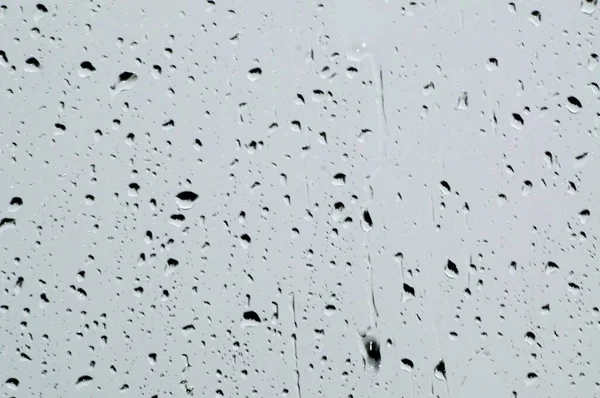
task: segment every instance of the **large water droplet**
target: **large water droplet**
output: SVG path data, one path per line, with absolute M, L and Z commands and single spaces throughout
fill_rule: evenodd
M 191 209 L 194 205 L 195 201 L 197 200 L 198 196 L 195 192 L 189 191 L 182 191 L 176 195 L 176 203 L 179 208 L 183 210 L 187 210 Z

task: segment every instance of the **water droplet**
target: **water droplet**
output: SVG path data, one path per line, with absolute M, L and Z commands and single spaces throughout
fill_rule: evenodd
M 531 386 L 537 383 L 538 379 L 539 379 L 537 374 L 533 372 L 529 372 L 526 376 L 526 384 L 527 386 Z
M 341 186 L 345 185 L 346 181 L 346 175 L 343 173 L 336 173 L 333 177 L 333 185 L 340 186 Z
M 41 65 L 39 61 L 35 58 L 33 57 L 29 57 L 31 58 L 26 59 L 25 63 L 26 65 L 24 69 L 27 72 L 33 73 L 37 72 L 41 69 Z
M 135 85 L 138 79 L 137 74 L 127 71 L 123 71 L 118 77 L 117 82 L 110 86 L 111 92 L 113 96 L 119 94 L 120 92 L 132 89 Z
M 523 183 L 521 190 L 522 195 L 526 197 L 527 196 L 529 195 L 532 189 L 532 182 L 528 180 L 525 180 Z
M 524 120 L 521 116 L 521 115 L 517 113 L 513 113 L 512 115 L 511 126 L 517 130 L 521 130 L 523 128 L 524 124 Z
M 579 215 L 579 219 L 582 224 L 586 224 L 591 214 L 589 210 L 587 209 L 583 209 L 585 210 L 580 211 L 578 217 Z
M 548 276 L 549 275 L 559 270 L 559 266 L 554 262 L 553 261 L 549 261 L 546 263 L 545 272 Z
M 240 236 L 241 246 L 245 249 L 247 249 L 249 246 L 251 242 L 251 239 L 249 235 L 247 234 L 243 234 Z
M 5 381 L 5 385 L 10 389 L 12 390 L 16 390 L 18 387 L 20 383 L 20 381 L 16 378 L 12 377 L 10 378 L 9 378 Z
M 443 359 L 439 361 L 439 363 L 435 366 L 434 371 L 434 376 L 439 380 L 446 381 L 446 368 L 444 360 Z
M 581 11 L 586 14 L 591 15 L 596 9 L 598 0 L 581 0 L 580 7 Z
M 378 370 L 381 364 L 381 359 L 380 345 L 376 338 L 369 336 L 363 336 L 362 340 L 364 348 L 365 359 L 368 365 L 372 366 L 374 370 Z
M 457 104 L 457 108 L 460 110 L 466 110 L 468 107 L 468 93 L 465 91 L 463 91 L 459 97 L 458 100 Z
M 492 57 L 490 58 L 489 58 L 487 62 L 486 67 L 488 71 L 493 71 L 497 69 L 499 64 L 497 58 Z
M 582 105 L 581 103 L 577 98 L 573 96 L 568 96 L 567 101 L 566 107 L 569 112 L 573 114 L 576 114 L 582 111 Z
M 2 218 L 0 221 L 0 233 L 4 232 L 9 229 L 16 227 L 16 220 L 12 218 Z
M 454 279 L 458 277 L 459 275 L 459 271 L 456 264 L 448 258 L 445 268 L 445 272 L 448 278 Z
M 341 202 L 336 202 L 333 206 L 332 212 L 331 214 L 332 218 L 336 221 L 339 221 L 345 208 L 344 204 Z
M 78 70 L 78 75 L 82 78 L 87 78 L 91 76 L 96 70 L 96 69 L 92 63 L 88 61 L 85 61 L 80 64 L 80 66 Z
M 401 361 L 401 368 L 406 371 L 411 372 L 414 370 L 414 365 L 413 361 L 408 358 L 402 358 Z
M 368 210 L 364 210 L 363 213 L 362 223 L 362 227 L 365 232 L 369 232 L 372 228 L 373 227 L 373 223 L 372 219 Z
M 197 200 L 198 196 L 195 192 L 189 191 L 182 191 L 176 195 L 176 203 L 178 207 L 182 210 L 187 210 L 191 209 L 194 205 L 195 201 Z
M 83 387 L 89 384 L 93 379 L 91 376 L 87 375 L 83 375 L 79 377 L 76 382 L 76 385 L 78 388 Z
M 445 195 L 449 195 L 451 192 L 451 188 L 448 182 L 444 180 L 440 181 L 440 188 L 441 192 Z
M 18 211 L 23 204 L 23 202 L 22 198 L 18 197 L 14 197 L 10 200 L 9 205 L 9 212 L 14 212 Z
M 250 311 L 246 311 L 243 313 L 242 322 L 242 327 L 251 327 L 260 325 L 262 321 L 261 320 L 259 316 L 255 311 L 249 310 Z
M 537 10 L 535 10 L 531 12 L 529 19 L 536 27 L 539 27 L 541 23 L 542 19 L 541 13 Z
M 253 82 L 257 81 L 263 73 L 261 68 L 260 67 L 256 67 L 251 69 L 248 71 L 248 79 Z

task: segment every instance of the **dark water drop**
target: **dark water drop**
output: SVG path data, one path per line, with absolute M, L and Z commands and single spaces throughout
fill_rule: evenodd
M 403 289 L 404 293 L 412 297 L 415 297 L 415 288 L 410 285 L 406 283 L 403 284 Z
M 182 209 L 187 210 L 192 208 L 195 201 L 198 199 L 199 195 L 192 191 L 182 191 L 176 195 L 176 200 L 178 207 Z
M 27 65 L 28 65 L 37 69 L 38 67 L 39 69 L 41 65 L 40 62 L 34 57 L 30 57 L 25 61 Z
M 363 341 L 364 346 L 366 355 L 367 355 L 367 359 L 371 365 L 372 365 L 376 368 L 380 367 L 381 360 L 380 343 L 373 337 L 365 337 Z
M 440 188 L 443 193 L 443 194 L 447 195 L 450 194 L 451 190 L 451 188 L 448 182 L 444 180 L 443 180 L 441 181 L 440 182 Z
M 18 388 L 20 382 L 17 378 L 11 377 L 6 380 L 5 383 L 9 388 L 14 389 Z
M 243 318 L 245 321 L 249 321 L 257 323 L 261 323 L 261 320 L 258 314 L 254 311 L 250 310 L 251 311 L 245 311 L 243 314 Z
M 550 274 L 555 272 L 559 270 L 559 266 L 554 262 L 552 261 L 548 261 L 546 265 L 546 274 Z
M 447 380 L 446 377 L 446 368 L 444 360 L 443 359 L 435 366 L 434 371 L 434 373 L 435 377 L 441 380 Z
M 518 129 L 519 129 L 523 127 L 524 125 L 524 120 L 521 116 L 521 115 L 517 113 L 513 113 L 512 115 L 513 121 L 512 126 Z
M 22 198 L 18 197 L 13 197 L 10 202 L 10 205 L 13 206 L 21 206 L 23 205 L 23 201 Z
M 138 75 L 132 72 L 126 71 L 120 73 L 118 77 L 117 82 L 110 86 L 114 96 L 115 95 L 123 91 L 132 89 L 136 83 L 138 79 Z
M 80 64 L 80 66 L 81 68 L 89 72 L 93 72 L 97 70 L 96 69 L 92 63 L 88 61 L 85 61 Z
M 402 358 L 401 360 L 402 366 L 405 370 L 409 371 L 413 371 L 414 367 L 414 364 L 412 360 L 408 358 Z
M 94 379 L 90 376 L 88 375 L 83 375 L 79 377 L 76 382 L 76 385 L 85 383 L 90 381 Z
M 255 79 L 262 75 L 262 70 L 260 67 L 257 67 L 250 69 L 248 72 L 250 76 L 250 77 Z
M 566 106 L 569 111 L 570 112 L 574 114 L 579 113 L 582 109 L 582 104 L 579 100 L 579 99 L 573 96 L 569 96 L 567 99 L 567 104 Z
M 344 185 L 346 182 L 346 175 L 343 173 L 338 173 L 333 176 L 335 185 Z
M 446 275 L 450 278 L 454 278 L 458 277 L 459 273 L 457 266 L 454 262 L 449 259 L 448 259 L 445 267 Z
M 369 228 L 372 228 L 373 224 L 373 223 L 372 219 L 368 210 L 364 210 L 363 213 L 363 219 L 366 224 Z
M 118 77 L 119 82 L 124 82 L 128 81 L 135 80 L 137 79 L 137 75 L 135 73 L 127 71 L 123 71 L 125 72 L 120 73 Z

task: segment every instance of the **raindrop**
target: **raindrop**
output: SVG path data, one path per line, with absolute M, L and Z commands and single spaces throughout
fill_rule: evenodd
M 140 188 L 139 184 L 135 183 L 130 183 L 129 186 L 128 196 L 133 197 L 137 196 Z
M 12 218 L 2 218 L 0 221 L 0 233 L 17 226 L 16 225 L 16 220 Z
M 451 192 L 451 188 L 448 182 L 444 180 L 443 180 L 441 181 L 440 182 L 440 189 L 444 195 L 449 195 Z
M 511 126 L 516 129 L 519 130 L 521 130 L 522 129 L 524 125 L 524 121 L 522 117 L 517 113 L 513 113 L 512 115 Z
M 255 311 L 250 310 L 244 312 L 242 318 L 242 327 L 246 327 L 257 326 L 261 324 L 261 320 L 259 316 Z
M 534 384 L 538 381 L 538 376 L 537 374 L 533 372 L 529 372 L 526 376 L 527 379 L 526 382 L 527 385 L 530 386 Z
M 407 358 L 402 358 L 401 361 L 401 365 L 402 369 L 408 371 L 408 372 L 412 372 L 414 369 L 414 365 L 413 361 Z
M 577 98 L 573 96 L 568 96 L 567 101 L 566 107 L 569 112 L 573 114 L 576 114 L 582 111 L 582 105 L 581 103 Z
M 364 210 L 363 213 L 362 227 L 365 232 L 367 232 L 371 230 L 373 226 L 373 222 L 369 212 L 368 210 Z
M 588 62 L 587 68 L 591 71 L 595 70 L 598 65 L 600 62 L 600 60 L 598 54 L 594 53 L 591 53 Z
M 445 272 L 448 278 L 454 279 L 458 277 L 459 275 L 459 271 L 456 264 L 448 258 L 445 268 Z
M 591 15 L 596 9 L 598 0 L 581 0 L 580 7 L 581 11 L 586 14 Z
M 94 379 L 91 376 L 87 375 L 83 375 L 79 377 L 76 382 L 76 386 L 84 386 L 88 384 L 90 384 L 88 383 Z
M 486 67 L 488 70 L 489 71 L 493 71 L 498 68 L 499 63 L 497 58 L 492 57 L 488 59 Z
M 406 283 L 403 283 L 403 291 L 406 296 L 403 297 L 404 302 L 405 301 L 411 299 L 415 297 L 415 288 L 410 285 Z
M 529 195 L 532 189 L 532 182 L 528 180 L 525 180 L 521 189 L 521 191 L 522 195 L 526 197 L 527 196 Z
M 537 10 L 533 10 L 535 11 L 532 11 L 530 16 L 529 19 L 536 27 L 539 27 L 541 23 L 542 18 L 541 13 Z
M 3 66 L 7 66 L 8 64 L 8 59 L 5 51 L 1 50 L 0 51 L 0 65 Z
M 333 207 L 332 214 L 331 214 L 333 219 L 336 221 L 337 221 L 340 219 L 345 208 L 344 204 L 341 202 L 336 202 Z
M 535 343 L 536 337 L 534 333 L 530 331 L 526 332 L 524 337 L 526 342 L 529 344 L 531 344 Z
M 465 91 L 463 91 L 459 97 L 458 99 L 457 108 L 460 110 L 466 110 L 468 107 L 468 93 Z
M 78 70 L 78 75 L 82 78 L 87 78 L 91 76 L 96 70 L 96 69 L 92 63 L 88 61 L 85 61 L 80 64 L 80 66 Z
M 580 211 L 578 217 L 579 215 L 579 219 L 582 224 L 586 224 L 589 218 L 591 213 L 590 212 L 588 209 L 583 209 L 585 210 Z
M 113 96 L 123 91 L 129 90 L 133 88 L 137 82 L 138 78 L 137 74 L 127 71 L 123 71 L 118 77 L 117 82 L 110 86 L 111 91 Z
M 333 176 L 333 185 L 340 186 L 341 186 L 345 185 L 346 181 L 346 175 L 343 173 L 338 173 Z
M 35 58 L 34 57 L 30 57 L 25 61 L 26 65 L 25 67 L 25 71 L 28 72 L 32 73 L 37 72 L 40 70 L 41 66 L 40 62 Z
M 548 276 L 549 275 L 559 270 L 559 266 L 554 262 L 553 261 L 549 261 L 546 263 L 545 272 Z
M 435 89 L 435 87 L 434 83 L 430 81 L 430 82 L 423 87 L 423 95 L 427 96 L 428 95 L 432 93 Z
M 439 380 L 446 381 L 446 368 L 444 360 L 443 359 L 439 361 L 439 363 L 435 366 L 434 371 L 434 376 Z
M 18 197 L 14 197 L 10 200 L 9 204 L 10 208 L 9 207 L 9 212 L 14 212 L 18 210 L 23 205 L 23 201 L 22 198 Z
M 370 336 L 365 336 L 362 340 L 365 352 L 366 359 L 367 363 L 371 366 L 376 370 L 378 370 L 380 366 L 381 362 L 381 358 L 380 345 L 378 341 L 374 337 Z
M 241 242 L 241 244 L 244 249 L 247 249 L 249 246 L 251 242 L 251 239 L 249 235 L 248 234 L 244 234 L 240 236 Z
M 182 191 L 176 195 L 176 203 L 178 207 L 182 210 L 187 210 L 191 209 L 194 205 L 195 201 L 197 200 L 198 196 L 195 192 L 189 191 Z
M 12 378 L 8 378 L 5 382 L 5 385 L 10 389 L 15 390 L 17 389 L 20 383 L 20 381 L 16 378 L 10 377 Z
M 248 71 L 248 79 L 253 82 L 257 81 L 262 74 L 262 70 L 260 67 L 256 67 L 251 69 Z

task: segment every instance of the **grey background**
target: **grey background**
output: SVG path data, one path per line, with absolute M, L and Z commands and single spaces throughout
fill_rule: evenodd
M 2 396 L 85 397 L 134 396 L 351 397 L 596 397 L 600 380 L 598 307 L 599 285 L 597 250 L 599 83 L 597 26 L 599 14 L 592 3 L 527 1 L 508 2 L 394 1 L 144 1 L 99 2 L 5 2 L 0 11 L 0 220 L 0 379 Z M 363 343 L 372 338 L 381 345 L 381 365 L 369 361 Z M 199 195 L 192 204 L 176 199 L 185 190 Z M 243 319 L 246 311 L 254 311 L 260 320 Z M 119 83 L 123 71 L 136 76 Z M 366 210 L 372 219 L 372 226 L 362 218 Z M 582 107 L 569 103 L 573 95 Z

